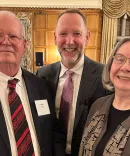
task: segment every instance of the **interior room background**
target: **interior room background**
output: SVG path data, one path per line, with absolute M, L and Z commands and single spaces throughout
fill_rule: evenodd
M 25 1 L 27 0 L 18 0 L 20 1 L 15 0 L 9 1 L 11 0 L 0 0 L 0 10 L 8 10 L 12 11 L 17 14 L 21 21 L 24 27 L 26 37 L 27 41 L 27 50 L 22 62 L 22 66 L 32 72 L 35 72 L 39 66 L 36 66 L 36 52 L 43 52 L 43 57 L 44 65 L 46 65 L 60 60 L 60 56 L 54 43 L 54 31 L 58 15 L 63 11 L 69 8 L 77 8 L 81 10 L 85 14 L 87 21 L 87 26 L 91 33 L 90 40 L 88 44 L 85 49 L 85 54 L 92 59 L 99 62 L 106 63 L 111 51 L 115 44 L 117 40 L 119 40 L 123 37 L 130 36 L 130 0 L 68 0 L 64 1 L 56 0 L 55 1 L 51 0 L 43 1 L 45 0 L 36 0 L 38 1 L 31 0 Z

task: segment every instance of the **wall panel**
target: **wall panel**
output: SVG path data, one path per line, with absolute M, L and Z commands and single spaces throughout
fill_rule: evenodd
M 59 55 L 56 47 L 54 41 L 54 32 L 57 20 L 58 15 L 63 11 L 65 10 L 63 9 L 47 9 L 41 8 L 41 9 L 17 8 L 11 8 L 9 9 L 5 8 L 5 10 L 10 10 L 16 12 L 29 12 L 33 13 L 32 26 L 32 41 L 33 39 L 32 46 L 32 53 L 33 59 L 32 57 L 33 70 L 36 71 L 38 67 L 35 66 L 35 52 L 44 52 L 44 54 L 45 64 L 49 64 L 60 60 L 60 56 Z M 88 43 L 88 44 L 85 49 L 85 54 L 92 59 L 96 61 L 99 61 L 100 59 L 101 39 L 102 25 L 102 10 L 98 9 L 81 9 L 81 10 L 85 15 L 86 16 L 88 29 L 90 30 L 90 40 Z M 2 7 L 1 9 L 3 10 L 4 8 Z
M 40 29 L 36 30 L 35 28 L 34 33 L 34 46 L 45 46 L 46 45 L 46 41 L 45 37 L 46 35 L 46 31 L 44 30 L 38 30 Z

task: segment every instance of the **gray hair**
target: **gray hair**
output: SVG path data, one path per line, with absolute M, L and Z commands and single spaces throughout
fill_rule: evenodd
M 16 14 L 10 11 L 5 10 L 1 10 L 0 13 L 0 15 L 5 15 L 14 17 L 20 24 L 22 29 L 22 38 L 25 39 L 26 39 L 25 32 L 24 28 L 20 20 L 16 15 Z
M 104 68 L 102 76 L 102 82 L 105 89 L 112 91 L 114 90 L 114 86 L 110 79 L 110 72 L 113 61 L 113 57 L 117 52 L 118 50 L 121 46 L 122 45 L 127 42 L 130 42 L 130 37 L 126 37 L 126 38 L 120 40 L 117 44 L 112 51 L 112 52 Z

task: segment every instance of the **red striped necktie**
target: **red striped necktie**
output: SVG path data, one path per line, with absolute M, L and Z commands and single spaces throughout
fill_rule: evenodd
M 9 80 L 8 83 L 9 92 L 8 97 L 10 109 L 12 122 L 13 127 L 15 136 L 17 149 L 18 153 L 18 156 L 33 156 L 35 155 L 34 152 L 32 141 L 29 128 L 28 125 L 25 114 L 21 100 L 19 96 L 16 92 L 16 83 L 19 81 L 16 79 L 12 79 L 14 80 Z

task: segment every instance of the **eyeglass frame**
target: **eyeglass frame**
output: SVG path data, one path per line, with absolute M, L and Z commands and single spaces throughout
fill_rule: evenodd
M 8 39 L 10 43 L 14 45 L 18 45 L 20 42 L 21 39 L 23 39 L 23 37 L 19 37 L 13 34 L 4 34 L 4 33 L 0 33 L 0 38 L 1 38 L 1 35 L 4 38 L 0 39 L 0 45 L 5 40 L 5 36 L 8 36 Z M 10 39 L 17 39 L 17 42 L 13 42 L 13 40 Z M 3 36 L 2 35 L 3 35 Z M 11 37 L 12 37 L 12 38 Z
M 113 61 L 115 61 L 118 65 L 121 65 L 121 66 L 125 64 L 127 62 L 127 59 L 130 65 L 130 58 L 128 58 L 121 54 L 118 54 L 117 53 L 113 56 Z M 116 60 L 116 57 L 121 56 L 120 58 L 123 58 L 124 60 L 122 60 L 123 62 L 119 62 L 119 60 Z M 121 61 L 121 60 L 120 60 Z

